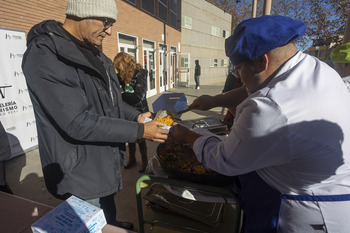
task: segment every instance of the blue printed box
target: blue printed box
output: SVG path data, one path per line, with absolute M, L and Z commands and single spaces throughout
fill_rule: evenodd
M 44 216 L 34 223 L 31 226 L 33 233 L 59 233 L 63 232 L 86 233 L 90 232 L 93 233 L 99 233 L 106 224 L 106 220 L 104 215 L 103 210 L 80 199 L 74 196 L 72 196 L 63 202 Z

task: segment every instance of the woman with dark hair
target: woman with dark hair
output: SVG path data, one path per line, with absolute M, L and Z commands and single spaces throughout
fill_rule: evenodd
M 136 63 L 136 60 L 130 55 L 124 52 L 119 52 L 116 56 L 113 61 L 114 66 L 117 72 L 119 80 L 121 87 L 122 97 L 124 101 L 142 113 L 149 111 L 148 105 L 146 97 L 147 85 L 147 70 L 143 69 L 140 64 Z M 145 140 L 139 140 L 134 143 L 128 143 L 129 153 L 129 158 L 126 166 L 124 167 L 127 169 L 132 167 L 136 165 L 136 143 L 138 143 L 141 156 L 142 160 L 142 165 L 139 171 L 141 173 L 145 172 L 148 163 L 147 152 L 147 146 Z

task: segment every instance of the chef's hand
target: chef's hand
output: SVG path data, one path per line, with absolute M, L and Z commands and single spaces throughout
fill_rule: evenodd
M 166 124 L 162 122 L 154 120 L 153 120 L 146 123 L 144 123 L 144 131 L 143 138 L 149 140 L 158 142 L 163 143 L 168 139 L 169 130 L 161 128 L 162 126 L 166 126 Z
M 207 95 L 203 95 L 201 96 L 200 96 L 196 99 L 193 102 L 189 107 L 194 109 L 203 110 L 203 111 L 208 110 L 212 108 L 216 107 L 216 103 L 214 99 L 214 96 Z
M 180 144 L 181 145 L 186 144 L 190 144 L 191 148 L 193 145 L 193 144 L 197 138 L 202 136 L 194 132 L 189 129 L 178 124 L 174 124 L 172 128 L 170 129 L 169 140 L 172 143 Z

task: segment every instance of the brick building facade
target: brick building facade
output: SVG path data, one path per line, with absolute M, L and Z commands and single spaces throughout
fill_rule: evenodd
M 151 96 L 161 92 L 174 86 L 177 75 L 179 54 L 181 47 L 181 0 L 116 0 L 118 11 L 118 18 L 112 29 L 113 35 L 104 39 L 102 50 L 111 60 L 119 51 L 124 51 L 134 56 L 139 63 L 149 71 L 147 96 Z M 65 9 L 68 0 L 0 0 L 0 28 L 23 31 L 27 34 L 32 26 L 44 20 L 52 19 L 63 22 L 65 18 Z

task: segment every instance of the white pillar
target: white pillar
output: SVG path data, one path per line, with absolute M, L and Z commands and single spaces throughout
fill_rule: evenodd
M 264 0 L 264 8 L 263 15 L 270 15 L 271 11 L 271 4 L 272 0 Z
M 252 13 L 251 17 L 254 18 L 256 17 L 257 4 L 257 0 L 253 0 L 252 9 Z

